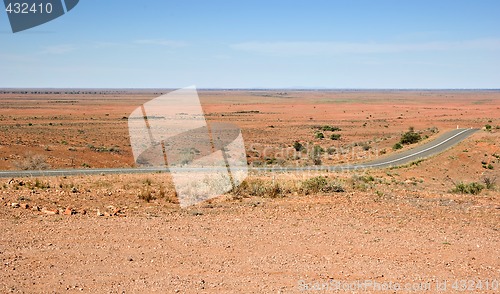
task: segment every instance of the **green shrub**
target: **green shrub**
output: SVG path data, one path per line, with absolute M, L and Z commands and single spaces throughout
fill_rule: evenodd
M 319 132 L 317 132 L 315 137 L 318 139 L 324 139 L 325 137 L 323 133 Z
M 317 145 L 316 144 L 312 150 L 312 154 L 311 152 L 310 157 L 313 161 L 313 164 L 316 165 L 321 165 L 322 163 L 321 156 L 325 151 L 321 146 Z
M 491 131 L 492 127 L 491 125 L 487 124 L 486 126 L 485 124 L 485 128 L 487 131 Z
M 232 193 L 237 196 L 248 196 L 265 197 L 274 198 L 283 197 L 290 192 L 286 187 L 282 185 L 277 182 L 272 183 L 261 179 L 246 179 L 242 184 L 232 190 Z
M 326 151 L 320 146 L 319 145 L 315 145 L 313 149 L 313 155 L 316 155 L 314 156 L 320 155 Z
M 398 142 L 399 143 L 394 144 L 392 148 L 394 149 L 392 150 L 398 150 L 403 148 L 402 144 Z
M 324 125 L 321 129 L 324 131 L 340 131 L 342 130 L 338 127 L 325 125 L 325 127 Z
M 296 141 L 293 144 L 293 148 L 297 151 L 299 152 L 305 149 L 304 148 L 304 147 L 300 142 Z
M 417 143 L 422 139 L 421 135 L 415 132 L 413 127 L 410 127 L 408 132 L 404 133 L 401 138 L 400 143 L 403 144 L 412 144 Z
M 323 176 L 318 176 L 302 181 L 301 185 L 302 193 L 309 194 L 323 192 L 327 193 L 332 192 L 345 192 L 344 188 L 339 184 L 335 183 L 335 182 L 330 180 Z
M 326 151 L 329 155 L 331 155 L 335 154 L 336 150 L 336 148 L 334 147 L 328 147 Z
M 465 194 L 469 194 L 476 195 L 480 193 L 485 187 L 477 182 L 467 183 L 459 182 L 461 183 L 456 183 L 454 189 L 452 189 L 452 192 L 456 193 Z
M 330 137 L 331 140 L 340 140 L 341 136 L 340 134 L 332 134 Z

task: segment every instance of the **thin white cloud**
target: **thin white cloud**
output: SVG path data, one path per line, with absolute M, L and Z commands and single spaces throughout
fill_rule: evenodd
M 320 55 L 343 54 L 364 54 L 387 53 L 415 52 L 434 51 L 469 50 L 500 50 L 500 39 L 480 39 L 476 40 L 430 42 L 414 43 L 362 43 L 340 42 L 246 42 L 229 45 L 232 49 L 263 54 L 282 55 Z
M 5 54 L 6 53 L 0 53 L 0 61 L 5 62 L 25 63 L 27 62 L 31 63 L 37 61 L 37 59 L 32 56 L 33 55 L 23 54 L 13 54 L 9 53 Z
M 66 44 L 61 44 L 63 45 L 57 45 L 45 47 L 43 49 L 41 52 L 43 54 L 54 54 L 56 55 L 65 54 L 75 50 L 76 49 L 75 46 Z
M 162 39 L 146 39 L 142 40 L 137 40 L 133 43 L 144 45 L 152 45 L 169 47 L 174 48 L 178 48 L 187 46 L 187 43 L 186 43 L 182 41 L 166 40 Z

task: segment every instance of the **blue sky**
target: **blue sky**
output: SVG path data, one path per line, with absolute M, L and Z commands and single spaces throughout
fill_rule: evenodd
M 143 1 L 121 0 L 81 0 L 79 5 L 69 13 L 51 22 L 24 32 L 12 34 L 6 13 L 0 11 L 0 87 L 167 88 L 178 88 L 193 85 L 203 88 L 279 88 L 296 87 L 319 88 L 500 88 L 500 1 L 422 0 L 418 1 L 382 0 L 309 1 L 255 0 L 250 1 L 156 0 Z

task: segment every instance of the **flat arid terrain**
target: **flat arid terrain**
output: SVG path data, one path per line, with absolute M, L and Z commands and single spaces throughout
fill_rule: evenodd
M 475 128 L 477 132 L 448 150 L 434 156 L 391 168 L 333 172 L 250 173 L 242 185 L 222 196 L 184 209 L 180 208 L 172 180 L 167 173 L 141 174 L 105 174 L 86 176 L 0 178 L 0 293 L 271 293 L 336 292 L 358 293 L 397 292 L 455 293 L 460 292 L 499 293 L 500 276 L 500 91 L 383 91 L 201 90 L 199 95 L 207 121 L 232 123 L 241 127 L 249 166 L 325 166 L 366 162 L 415 148 L 457 128 Z M 1 90 L 0 95 L 0 170 L 123 168 L 135 167 L 127 125 L 129 115 L 140 105 L 167 92 L 159 90 Z M 405 134 L 418 137 L 414 142 L 404 142 Z

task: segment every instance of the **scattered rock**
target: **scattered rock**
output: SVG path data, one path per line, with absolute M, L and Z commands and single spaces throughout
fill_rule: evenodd
M 72 215 L 76 214 L 76 211 L 74 210 L 70 207 L 69 207 L 62 213 L 65 215 Z
M 40 211 L 40 207 L 36 206 L 34 206 L 30 209 L 33 211 Z
M 199 211 L 192 211 L 189 213 L 193 216 L 202 216 L 203 214 L 203 212 Z
M 86 213 L 87 213 L 85 209 L 82 209 L 78 211 L 79 214 L 86 215 Z
M 23 203 L 19 206 L 24 209 L 28 209 L 29 207 L 30 206 L 26 203 Z
M 55 215 L 59 214 L 59 211 L 57 210 L 51 210 L 44 208 L 42 208 L 41 212 L 48 215 Z
M 12 203 L 11 206 L 13 208 L 19 208 L 20 206 L 20 204 L 18 203 Z
M 71 190 L 72 193 L 79 193 L 79 190 L 75 187 L 74 186 Z
M 96 211 L 97 216 L 104 216 L 104 214 L 99 211 L 101 210 L 97 209 L 97 213 Z

